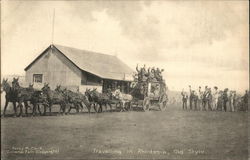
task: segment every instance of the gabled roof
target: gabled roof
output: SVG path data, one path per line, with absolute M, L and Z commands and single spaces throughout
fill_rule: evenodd
M 35 62 L 41 58 L 44 53 L 46 53 L 47 50 L 52 47 L 56 48 L 59 52 L 72 62 L 77 67 L 84 71 L 86 71 L 100 77 L 104 79 L 126 80 L 132 80 L 132 76 L 133 70 L 115 56 L 100 53 L 84 50 L 77 49 L 75 48 L 58 45 L 55 44 L 50 47 L 49 47 L 43 52 L 29 65 L 25 68 L 26 72 Z

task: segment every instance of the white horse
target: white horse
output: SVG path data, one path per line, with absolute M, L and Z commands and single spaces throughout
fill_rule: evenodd
M 119 92 L 112 92 L 112 95 L 117 99 L 120 101 L 121 107 L 122 108 L 121 112 L 126 110 L 125 109 L 126 104 L 128 104 L 130 108 L 130 102 L 131 102 L 133 98 L 132 95 L 128 94 L 126 94 Z

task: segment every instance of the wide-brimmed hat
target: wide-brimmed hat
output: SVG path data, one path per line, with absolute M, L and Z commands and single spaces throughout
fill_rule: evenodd
M 217 91 L 218 87 L 217 86 L 214 87 Z

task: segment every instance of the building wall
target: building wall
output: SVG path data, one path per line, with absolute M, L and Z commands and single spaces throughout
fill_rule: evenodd
M 33 74 L 43 74 L 43 81 L 41 84 L 37 83 L 36 82 L 33 87 L 40 88 L 43 86 L 45 82 L 50 84 L 51 88 L 53 89 L 58 85 L 73 87 L 78 87 L 81 83 L 81 79 L 82 73 L 81 75 L 81 70 L 76 67 L 55 49 L 49 49 L 46 54 L 45 54 L 29 68 L 26 72 L 26 82 L 29 83 L 33 83 Z

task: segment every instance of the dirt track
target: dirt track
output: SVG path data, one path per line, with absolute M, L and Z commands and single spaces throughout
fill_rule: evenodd
M 240 112 L 236 113 L 189 111 L 184 111 L 175 107 L 169 107 L 167 111 L 161 112 L 157 111 L 143 112 L 121 112 L 94 114 L 81 113 L 76 115 L 56 116 L 52 116 L 13 118 L 9 117 L 1 119 L 2 131 L 1 142 L 2 140 L 2 152 L 1 157 L 4 159 L 27 158 L 57 158 L 61 159 L 72 158 L 88 159 L 95 158 L 111 158 L 115 159 L 120 158 L 146 158 L 150 159 L 155 158 L 174 159 L 172 158 L 211 159 L 247 159 L 248 138 L 247 127 L 247 113 Z

